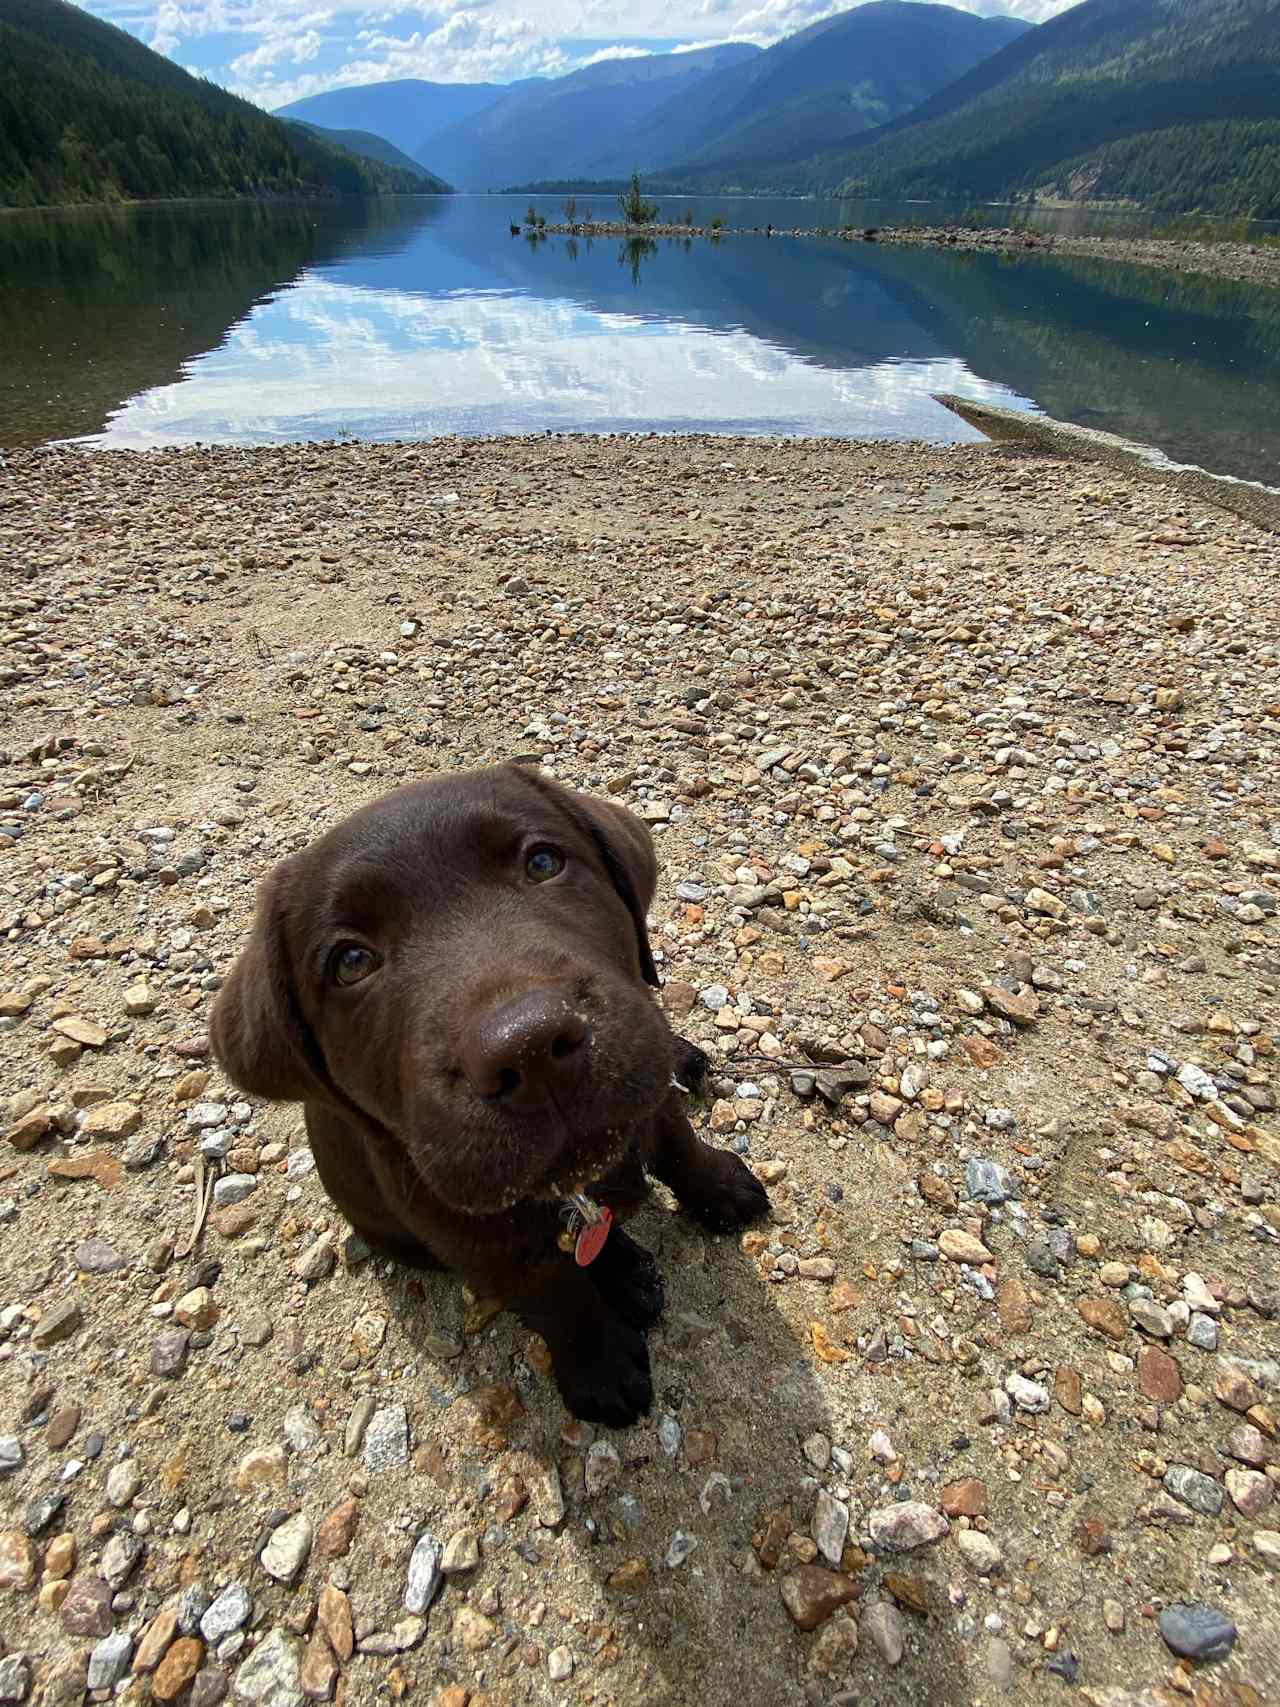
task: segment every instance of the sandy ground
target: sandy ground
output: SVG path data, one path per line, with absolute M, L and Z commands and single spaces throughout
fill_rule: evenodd
M 1089 1701 L 1097 1707 L 1243 1707 L 1280 1699 L 1279 1152 L 1275 1034 L 1280 1011 L 1280 667 L 1275 536 L 1160 486 L 1027 450 L 670 438 L 544 439 L 149 453 L 8 452 L 1 480 L 0 1089 L 0 1701 L 250 1702 L 694 1705 Z M 740 1241 L 703 1238 L 658 1194 L 635 1228 L 664 1268 L 668 1314 L 652 1340 L 657 1406 L 648 1423 L 609 1436 L 568 1422 L 531 1336 L 442 1277 L 397 1271 L 354 1248 L 312 1173 L 297 1110 L 242 1103 L 207 1058 L 206 1016 L 271 864 L 360 803 L 413 776 L 522 753 L 646 813 L 663 867 L 653 926 L 673 1021 L 715 1055 L 714 1082 L 695 1119 L 770 1183 L 774 1223 Z M 208 1226 L 189 1252 L 198 1163 L 217 1191 Z
M 543 228 L 547 233 L 600 236 L 719 238 L 750 235 L 771 238 L 837 237 L 845 241 L 948 248 L 1022 255 L 1068 254 L 1153 267 L 1261 285 L 1280 286 L 1280 243 L 1209 241 L 1190 238 L 1139 238 L 1057 234 L 1020 228 L 914 227 L 879 226 L 836 229 L 824 227 L 723 226 L 717 229 L 679 224 L 632 226 L 617 222 L 574 224 L 548 222 Z

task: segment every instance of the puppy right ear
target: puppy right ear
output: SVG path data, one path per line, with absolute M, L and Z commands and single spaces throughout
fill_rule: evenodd
M 298 1003 L 283 925 L 283 881 L 278 871 L 261 883 L 252 938 L 240 955 L 213 1006 L 209 1025 L 213 1054 L 229 1078 L 244 1091 L 271 1101 L 311 1101 L 322 1095 L 328 1079 L 323 1060 Z

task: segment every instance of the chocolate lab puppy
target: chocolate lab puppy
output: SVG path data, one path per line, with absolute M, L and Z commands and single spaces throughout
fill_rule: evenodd
M 211 1026 L 214 1052 L 233 1082 L 264 1099 L 301 1101 L 320 1179 L 342 1214 L 374 1250 L 411 1265 L 456 1268 L 478 1294 L 501 1297 L 548 1345 L 560 1394 L 578 1418 L 625 1426 L 649 1409 L 652 1393 L 644 1332 L 661 1310 L 662 1292 L 651 1258 L 618 1225 L 644 1197 L 646 1170 L 669 1186 L 685 1210 L 712 1229 L 735 1229 L 768 1209 L 763 1189 L 737 1156 L 702 1143 L 691 1128 L 677 1079 L 705 1067 L 705 1057 L 673 1034 L 648 987 L 659 985 L 644 923 L 657 877 L 648 829 L 622 807 L 566 790 L 529 767 L 510 764 L 413 783 L 365 807 L 277 868 L 262 885 L 253 935 L 215 1003 Z

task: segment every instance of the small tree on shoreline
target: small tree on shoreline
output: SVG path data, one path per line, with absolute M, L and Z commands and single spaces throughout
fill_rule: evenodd
M 625 193 L 619 195 L 619 206 L 625 223 L 629 225 L 648 225 L 655 221 L 659 212 L 658 206 L 645 200 L 643 196 L 638 173 L 633 171 L 629 187 Z

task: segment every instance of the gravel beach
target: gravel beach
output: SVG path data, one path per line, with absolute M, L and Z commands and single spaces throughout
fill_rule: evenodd
M 1280 638 L 1277 536 L 1160 482 L 1026 448 L 651 436 L 107 453 L 6 451 L 0 475 L 0 1703 L 422 1703 L 426 1707 L 837 1707 L 1072 1702 L 1099 1707 L 1257 1707 L 1280 1699 Z M 570 1422 L 548 1377 L 545 1348 L 491 1302 L 368 1257 L 323 1197 L 296 1109 L 242 1101 L 208 1058 L 207 1009 L 242 942 L 265 871 L 356 806 L 414 776 L 523 754 L 634 809 L 653 825 L 662 872 L 652 927 L 672 1023 L 714 1056 L 698 1129 L 745 1156 L 771 1191 L 773 1222 L 738 1239 L 707 1239 L 659 1191 L 632 1228 L 662 1265 L 668 1309 L 651 1342 L 657 1404 L 646 1424 L 613 1434 Z

